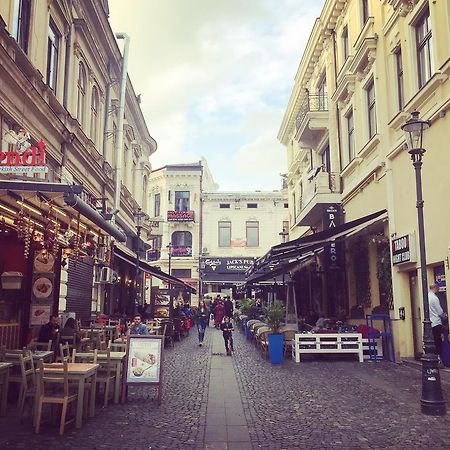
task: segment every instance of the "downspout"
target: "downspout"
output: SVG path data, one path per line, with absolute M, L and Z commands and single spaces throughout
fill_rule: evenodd
M 116 38 L 124 40 L 121 74 L 120 95 L 119 103 L 116 145 L 115 151 L 116 155 L 115 184 L 114 209 L 110 212 L 115 217 L 120 210 L 121 188 L 121 172 L 123 148 L 124 132 L 123 133 L 124 124 L 125 104 L 127 77 L 127 70 L 129 49 L 130 37 L 124 33 L 116 33 Z
M 199 234 L 199 253 L 198 258 L 199 266 L 198 264 L 199 283 L 199 287 L 198 291 L 199 303 L 202 296 L 202 287 L 201 264 L 201 260 L 203 244 L 203 165 L 201 160 L 200 162 L 201 167 L 200 178 L 200 211 Z
M 342 169 L 342 161 L 341 138 L 341 128 L 339 108 L 336 102 L 336 111 L 337 133 L 338 154 L 339 156 L 339 173 Z M 337 57 L 336 46 L 337 48 L 336 39 L 336 34 L 334 30 L 332 30 L 333 48 L 333 59 L 334 71 L 335 91 L 337 88 L 337 79 L 338 75 L 337 70 Z M 342 183 L 340 179 L 339 191 L 343 190 L 342 189 Z
M 66 39 L 65 46 L 64 76 L 63 91 L 63 106 L 67 111 L 68 103 L 69 78 L 70 64 L 71 43 L 72 35 L 72 24 L 70 24 Z M 65 139 L 61 145 L 61 153 L 62 155 L 61 168 L 64 168 L 67 164 L 67 143 Z M 70 3 L 70 9 L 71 7 L 71 2 Z

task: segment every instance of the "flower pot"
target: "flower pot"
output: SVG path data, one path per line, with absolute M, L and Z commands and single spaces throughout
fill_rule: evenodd
M 269 356 L 271 364 L 281 364 L 284 359 L 284 336 L 280 332 L 275 334 L 269 334 L 268 337 Z

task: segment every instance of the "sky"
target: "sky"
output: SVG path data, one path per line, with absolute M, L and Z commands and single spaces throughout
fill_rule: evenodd
M 325 0 L 109 0 L 111 25 L 115 32 L 126 32 L 130 37 L 129 72 L 136 94 L 141 94 L 141 106 L 150 132 L 158 144 L 158 151 L 150 158 L 154 169 L 167 164 L 196 162 L 204 156 L 221 191 L 275 190 L 281 187 L 280 173 L 286 173 L 286 149 L 277 141 L 277 135 L 292 89 L 299 62 L 315 20 L 319 15 Z

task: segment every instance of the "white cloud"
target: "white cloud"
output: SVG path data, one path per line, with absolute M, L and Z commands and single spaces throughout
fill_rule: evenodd
M 142 94 L 142 106 L 150 131 L 158 143 L 158 150 L 151 161 L 154 167 L 167 163 L 198 161 L 203 154 L 208 160 L 214 175 L 224 189 L 279 189 L 279 172 L 285 172 L 285 151 L 276 138 L 301 54 L 324 1 L 304 0 L 193 0 L 189 1 L 179 0 L 150 1 L 146 0 L 110 0 L 111 20 L 114 30 L 127 32 L 131 36 L 130 73 L 136 92 Z M 242 170 L 249 163 L 244 177 Z

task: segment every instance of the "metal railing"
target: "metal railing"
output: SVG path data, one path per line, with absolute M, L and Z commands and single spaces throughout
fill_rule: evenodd
M 326 93 L 321 94 L 308 94 L 301 105 L 296 119 L 296 126 L 297 130 L 301 127 L 302 123 L 306 116 L 307 112 L 322 111 L 328 111 L 328 97 Z

